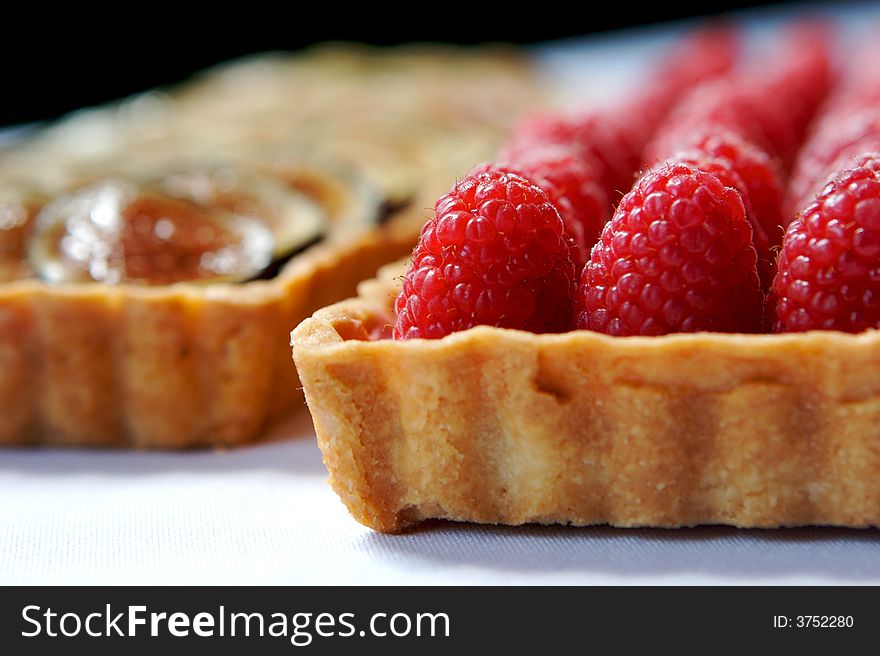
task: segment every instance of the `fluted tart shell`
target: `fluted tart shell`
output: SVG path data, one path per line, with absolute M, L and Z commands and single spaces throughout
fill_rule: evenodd
M 641 338 L 614 338 L 582 330 L 551 336 L 481 326 L 437 340 L 376 340 L 393 317 L 391 306 L 404 265 L 385 268 L 377 280 L 361 284 L 359 296 L 316 312 L 292 333 L 293 354 L 333 487 L 357 521 L 383 532 L 398 532 L 430 518 L 499 524 L 607 524 L 624 527 L 677 527 L 704 524 L 761 527 L 809 525 L 877 526 L 880 516 L 880 332 L 853 335 L 829 331 L 782 335 L 688 334 Z

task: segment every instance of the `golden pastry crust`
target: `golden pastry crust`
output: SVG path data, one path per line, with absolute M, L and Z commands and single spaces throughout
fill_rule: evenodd
M 858 335 L 830 332 L 763 336 L 700 333 L 644 338 L 614 338 L 585 331 L 549 336 L 480 326 L 436 341 L 369 341 L 389 320 L 401 265 L 384 269 L 379 279 L 362 285 L 359 297 L 322 309 L 292 332 L 293 353 L 333 487 L 357 520 L 380 531 L 397 532 L 429 518 L 505 524 L 546 523 L 673 527 L 704 524 L 762 527 L 805 525 L 878 526 L 880 517 L 880 333 L 873 331 Z
M 270 57 L 224 67 L 171 94 L 143 94 L 120 105 L 84 111 L 0 154 L 0 182 L 15 186 L 34 185 L 49 196 L 108 174 L 124 178 L 171 170 L 178 164 L 226 162 L 272 166 L 341 164 L 372 183 L 395 210 L 382 224 L 369 226 L 342 221 L 330 227 L 324 241 L 297 255 L 272 279 L 235 284 L 146 286 L 90 284 L 48 285 L 32 279 L 0 284 L 0 443 L 167 448 L 238 444 L 260 438 L 270 421 L 303 402 L 298 379 L 289 361 L 289 330 L 320 307 L 354 294 L 357 283 L 412 249 L 432 199 L 454 179 L 455 173 L 492 155 L 513 118 L 530 106 L 537 87 L 527 61 L 508 52 L 439 50 L 429 52 L 361 50 L 340 46 L 295 57 Z

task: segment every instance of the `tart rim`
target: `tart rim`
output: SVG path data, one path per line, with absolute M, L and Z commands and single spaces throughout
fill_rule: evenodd
M 363 281 L 358 287 L 358 296 L 340 301 L 317 311 L 294 330 L 298 342 L 322 349 L 336 349 L 343 343 L 353 344 L 367 342 L 381 344 L 383 348 L 419 348 L 440 349 L 475 335 L 487 336 L 497 334 L 514 339 L 536 340 L 562 344 L 572 340 L 585 339 L 624 345 L 623 348 L 663 348 L 664 343 L 682 346 L 705 344 L 719 347 L 731 345 L 741 348 L 751 345 L 769 348 L 771 344 L 806 346 L 832 340 L 855 347 L 861 342 L 880 343 L 880 329 L 871 329 L 858 333 L 830 330 L 814 330 L 802 332 L 772 333 L 731 333 L 708 331 L 688 333 L 672 333 L 654 336 L 613 336 L 584 329 L 577 329 L 561 333 L 535 333 L 518 329 L 481 325 L 455 332 L 438 339 L 379 340 L 345 339 L 335 328 L 349 320 L 351 309 L 357 313 L 370 312 L 394 299 L 398 290 L 395 279 L 402 278 L 407 259 L 382 266 L 375 279 Z M 323 338 L 332 333 L 338 337 L 330 344 Z M 375 348 L 358 345 L 353 348 Z

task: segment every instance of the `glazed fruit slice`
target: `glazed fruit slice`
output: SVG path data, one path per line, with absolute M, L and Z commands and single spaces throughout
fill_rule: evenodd
M 293 178 L 300 181 L 311 180 L 316 172 L 322 179 L 326 176 L 335 177 L 341 176 L 344 180 L 357 180 L 357 189 L 370 189 L 372 198 L 380 197 L 382 203 L 394 207 L 404 206 L 412 201 L 424 184 L 423 174 L 413 162 L 413 156 L 402 152 L 402 148 L 390 143 L 378 143 L 366 137 L 344 137 L 338 136 L 331 141 L 322 143 L 320 147 L 308 149 L 304 153 L 302 143 L 277 146 L 274 164 L 279 169 L 304 173 L 308 168 L 313 173 L 302 178 L 298 175 Z M 460 154 L 468 146 L 473 147 L 474 136 L 468 141 L 466 135 L 454 139 L 446 129 L 442 143 L 438 136 L 438 146 L 450 151 L 450 156 Z M 452 144 L 463 142 L 461 150 L 453 150 Z M 291 152 L 295 155 L 297 162 L 291 162 Z M 397 135 L 398 139 L 405 141 L 404 135 Z M 259 155 L 265 157 L 265 150 Z
M 162 194 L 176 198 L 185 199 L 207 208 L 218 208 L 242 216 L 251 217 L 265 224 L 272 233 L 274 239 L 273 260 L 283 259 L 301 250 L 322 237 L 325 233 L 327 217 L 324 208 L 308 195 L 291 188 L 279 180 L 257 175 L 245 169 L 228 166 L 216 166 L 189 169 L 168 175 L 155 185 Z
M 180 282 L 231 282 L 252 278 L 270 264 L 275 244 L 271 231 L 260 221 L 221 210 L 203 207 L 191 201 L 155 194 L 129 183 L 109 180 L 85 188 L 51 202 L 38 215 L 28 250 L 30 262 L 39 277 L 51 283 L 75 282 L 130 283 L 164 285 Z
M 284 155 L 276 155 L 263 158 L 250 164 L 258 174 L 274 178 L 283 183 L 288 189 L 300 192 L 313 200 L 324 210 L 329 221 L 328 233 L 332 234 L 373 227 L 379 222 L 384 215 L 388 202 L 377 186 L 357 170 L 342 163 L 325 158 L 312 157 L 308 161 Z
M 134 282 L 157 285 L 184 281 L 201 282 L 238 282 L 272 275 L 283 262 L 312 244 L 332 234 L 346 235 L 376 225 L 384 212 L 383 196 L 363 176 L 341 165 L 305 163 L 289 158 L 277 158 L 251 164 L 189 162 L 175 166 L 172 173 L 149 176 L 142 184 L 102 179 L 56 201 L 42 214 L 29 251 L 29 264 L 40 278 L 52 282 Z
M 109 180 L 123 179 L 150 195 L 185 201 L 203 208 L 207 214 L 214 214 L 216 210 L 263 222 L 272 234 L 273 244 L 270 267 L 253 275 L 270 278 L 292 257 L 318 241 L 338 235 L 342 239 L 350 239 L 352 233 L 372 228 L 382 221 L 394 202 L 360 171 L 327 156 L 304 158 L 302 154 L 263 152 L 229 160 L 196 157 L 155 162 L 136 171 L 128 171 L 122 162 L 111 160 L 78 169 L 75 176 L 63 181 L 63 187 L 70 189 L 91 188 Z M 17 266 L 7 266 L 1 274 L 9 279 L 34 277 L 26 256 L 19 253 L 18 263 L 12 248 L 3 247 L 8 259 Z M 230 278 L 222 275 L 218 280 L 245 280 L 249 279 L 247 267 Z

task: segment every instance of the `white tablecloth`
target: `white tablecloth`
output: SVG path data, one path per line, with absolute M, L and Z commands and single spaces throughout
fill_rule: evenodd
M 0 581 L 5 583 L 212 584 L 545 584 L 740 583 L 880 583 L 880 532 L 830 529 L 744 531 L 722 528 L 683 530 L 617 530 L 606 528 L 484 527 L 439 523 L 405 536 L 384 536 L 355 523 L 325 481 L 326 473 L 311 434 L 309 419 L 303 414 L 275 432 L 299 438 L 223 452 L 154 453 L 22 450 L 0 452 Z
M 272 432 L 278 440 L 259 446 L 219 452 L 155 453 L 42 450 L 0 450 L 0 583 L 39 584 L 651 584 L 880 583 L 880 532 L 831 529 L 748 531 L 720 528 L 666 531 L 528 527 L 516 528 L 435 524 L 403 537 L 380 535 L 354 522 L 328 485 L 307 413 L 301 413 Z M 539 49 L 548 73 L 595 87 L 613 83 L 639 52 L 658 39 L 669 39 L 669 32 L 653 31 L 637 35 L 611 36 Z M 759 34 L 769 21 L 766 13 L 748 21 Z M 859 7 L 842 10 L 850 23 L 865 11 Z

